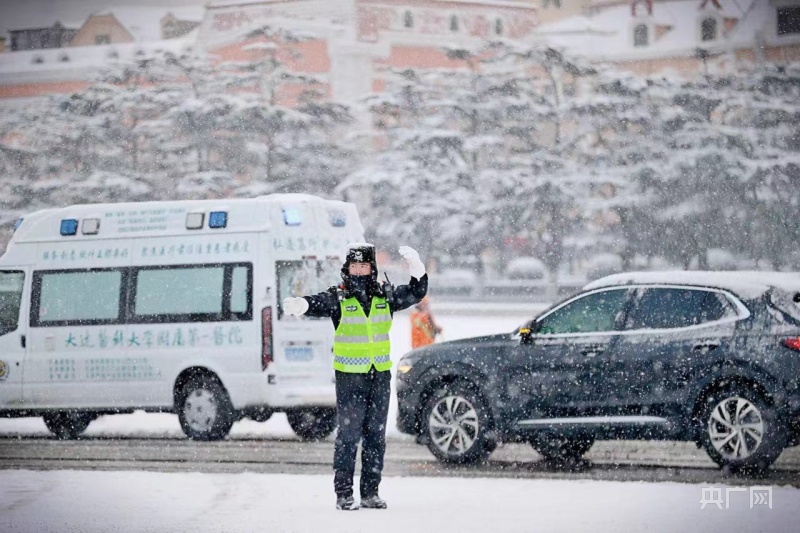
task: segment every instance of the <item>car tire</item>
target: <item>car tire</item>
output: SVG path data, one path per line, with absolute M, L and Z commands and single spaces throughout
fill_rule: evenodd
M 742 385 L 730 385 L 707 394 L 702 401 L 697 422 L 701 443 L 711 459 L 721 467 L 732 472 L 761 472 L 767 469 L 782 452 L 787 442 L 787 435 L 776 409 L 759 394 L 750 387 Z
M 253 421 L 262 423 L 268 421 L 271 417 L 273 413 L 272 409 L 266 408 L 259 408 L 249 412 L 248 415 Z
M 78 438 L 87 428 L 95 416 L 90 413 L 71 411 L 45 412 L 43 419 L 46 426 L 59 440 L 69 440 Z
M 561 463 L 565 463 L 574 462 L 580 459 L 594 445 L 594 438 L 589 436 L 570 436 L 548 433 L 543 433 L 534 437 L 531 444 L 538 453 L 546 460 Z
M 291 410 L 286 413 L 289 424 L 293 431 L 304 441 L 314 441 L 323 439 L 331 434 L 334 430 L 336 426 L 336 410 L 331 408 L 318 408 L 314 409 L 303 409 Z
M 183 386 L 177 400 L 176 408 L 183 431 L 191 440 L 206 441 L 218 440 L 225 437 L 229 432 L 235 419 L 234 410 L 227 392 L 217 380 L 209 376 L 203 375 L 197 375 L 190 378 Z
M 436 458 L 445 463 L 462 464 L 471 464 L 485 461 L 496 447 L 496 442 L 493 437 L 492 423 L 488 407 L 484 399 L 473 387 L 463 383 L 455 383 L 444 386 L 431 395 L 424 408 L 422 425 L 424 439 L 429 449 Z

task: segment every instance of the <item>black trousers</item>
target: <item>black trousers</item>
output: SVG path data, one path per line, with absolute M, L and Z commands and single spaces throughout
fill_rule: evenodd
M 351 496 L 353 492 L 353 480 L 358 443 L 362 438 L 362 466 L 360 482 L 360 494 L 363 499 L 377 494 L 381 478 L 385 449 L 385 436 L 390 396 L 391 371 L 377 372 L 374 367 L 365 375 L 336 371 L 336 394 L 338 434 L 335 442 L 334 463 L 334 488 L 337 496 Z

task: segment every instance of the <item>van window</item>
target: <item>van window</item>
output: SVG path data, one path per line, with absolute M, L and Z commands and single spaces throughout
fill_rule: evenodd
M 252 266 L 248 264 L 214 264 L 208 265 L 132 268 L 130 323 L 208 322 L 213 321 L 252 320 Z
M 248 268 L 241 266 L 233 267 L 231 286 L 231 313 L 245 313 L 249 310 Z
M 140 269 L 136 275 L 134 314 L 138 316 L 210 314 L 222 315 L 223 297 L 224 266 L 202 267 L 147 269 Z
M 22 297 L 24 277 L 24 273 L 20 272 L 4 271 L 0 273 L 0 336 L 17 329 L 19 320 L 19 313 Z
M 331 287 L 339 284 L 341 280 L 340 274 L 342 262 L 337 258 L 318 260 L 314 258 L 308 258 L 301 261 L 280 261 L 276 263 L 278 287 L 279 319 L 283 317 L 282 302 L 287 297 L 295 297 L 312 295 L 322 292 Z M 302 317 L 306 320 L 311 317 Z
M 35 273 L 33 283 L 33 303 L 31 315 L 31 326 L 57 326 L 107 324 L 119 323 L 121 316 L 121 295 L 123 272 L 119 270 L 93 270 L 89 271 L 44 271 Z

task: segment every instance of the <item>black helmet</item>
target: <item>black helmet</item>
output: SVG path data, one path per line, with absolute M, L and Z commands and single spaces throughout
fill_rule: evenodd
M 359 262 L 369 263 L 372 268 L 372 277 L 377 280 L 377 267 L 375 245 L 368 243 L 350 243 L 348 246 L 344 264 L 342 268 L 342 277 L 346 279 L 349 275 L 349 267 L 350 263 Z

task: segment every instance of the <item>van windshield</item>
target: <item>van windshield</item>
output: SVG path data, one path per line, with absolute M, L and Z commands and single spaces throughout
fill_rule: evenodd
M 3 335 L 16 329 L 18 325 L 24 278 L 24 273 L 18 272 L 0 271 L 0 335 Z
M 327 259 L 319 260 L 315 258 L 308 258 L 296 261 L 280 261 L 276 262 L 278 287 L 279 318 L 283 317 L 283 310 L 279 307 L 285 297 L 296 297 L 313 295 L 322 292 L 331 287 L 339 284 L 342 261 L 336 257 Z

